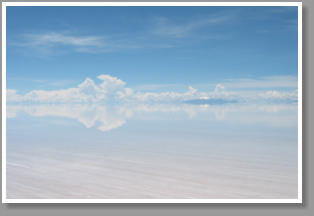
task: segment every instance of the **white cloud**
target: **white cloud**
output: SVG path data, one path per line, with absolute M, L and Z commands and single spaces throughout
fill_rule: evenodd
M 133 98 L 142 102 L 174 102 L 181 101 L 187 99 L 194 98 L 192 97 L 197 97 L 197 90 L 190 86 L 189 86 L 187 91 L 183 93 L 177 92 L 168 92 L 170 91 L 158 93 L 150 92 L 137 92 L 137 93 L 133 95 Z
M 97 78 L 102 81 L 98 86 L 95 82 L 89 78 L 87 78 L 80 84 L 76 88 L 72 88 L 57 90 L 49 90 L 51 91 L 43 90 L 33 90 L 23 95 L 19 95 L 16 90 L 8 89 L 7 92 L 7 102 L 28 102 L 51 103 L 76 103 L 97 102 L 104 101 L 107 99 L 113 99 L 120 96 L 122 92 L 127 96 L 131 94 L 131 90 L 123 87 L 125 84 L 122 80 L 108 75 L 101 75 Z
M 106 89 L 110 90 L 109 89 L 113 90 L 111 89 L 116 89 L 124 86 L 125 84 L 126 83 L 121 80 L 115 77 L 113 77 L 109 75 L 99 75 L 97 78 L 103 81 L 100 86 L 101 87 L 105 89 Z
M 172 103 L 183 102 L 187 100 L 191 100 L 200 99 L 204 100 L 213 99 L 226 99 L 251 101 L 272 99 L 274 100 L 278 99 L 292 100 L 297 101 L 297 90 L 281 91 L 276 90 L 256 91 L 249 90 L 238 92 L 240 91 L 228 91 L 223 84 L 217 84 L 213 90 L 203 91 L 199 91 L 191 86 L 189 86 L 187 91 L 183 92 L 176 91 L 152 92 L 136 91 L 130 88 L 126 87 L 126 83 L 120 79 L 109 75 L 100 75 L 96 84 L 92 79 L 87 78 L 75 88 L 62 89 L 58 90 L 33 90 L 23 95 L 18 93 L 16 90 L 8 89 L 7 92 L 7 102 L 25 102 L 48 103 L 101 103 L 105 102 L 118 103 Z M 264 84 L 259 81 L 251 81 L 254 82 L 259 82 L 261 86 L 269 86 L 268 80 L 267 78 Z M 235 81 L 234 85 L 237 85 Z

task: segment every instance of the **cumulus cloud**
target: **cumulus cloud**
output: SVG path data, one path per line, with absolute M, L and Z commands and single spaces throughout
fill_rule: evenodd
M 176 102 L 181 101 L 185 99 L 196 97 L 197 97 L 197 90 L 190 86 L 189 86 L 187 91 L 183 93 L 177 92 L 170 92 L 170 91 L 158 93 L 150 92 L 139 92 L 135 94 L 134 94 L 133 98 L 142 102 L 146 101 L 147 102 Z
M 23 95 L 19 95 L 16 90 L 11 89 L 7 90 L 7 102 L 28 102 L 51 103 L 79 103 L 96 102 L 105 101 L 111 97 L 111 99 L 117 96 L 120 96 L 122 92 L 127 95 L 131 94 L 130 93 L 130 89 L 124 88 L 125 83 L 119 79 L 108 75 L 101 75 L 97 77 L 101 82 L 100 84 L 96 84 L 91 78 L 87 78 L 75 88 L 71 88 L 58 90 L 49 90 L 51 91 L 43 90 L 33 90 Z
M 70 103 L 105 102 L 109 100 L 121 100 L 146 101 L 164 101 L 162 102 L 177 100 L 182 100 L 186 98 L 195 97 L 197 96 L 197 90 L 192 87 L 189 87 L 187 92 L 182 93 L 176 92 L 164 92 L 160 93 L 148 92 L 135 92 L 130 88 L 125 87 L 126 83 L 118 78 L 107 75 L 100 75 L 97 77 L 100 82 L 101 83 L 97 84 L 91 79 L 87 78 L 75 88 L 71 88 L 58 90 L 53 90 L 49 91 L 45 90 L 33 90 L 23 95 L 18 94 L 16 90 L 11 89 L 7 90 L 7 102 L 26 102 L 53 103 Z
M 261 100 L 265 101 L 270 100 L 279 102 L 283 100 L 290 101 L 297 101 L 297 90 L 287 91 L 269 90 L 261 92 L 247 91 L 242 92 L 228 91 L 223 84 L 217 84 L 214 90 L 200 91 L 189 85 L 185 92 L 168 91 L 160 92 L 152 92 L 136 91 L 131 88 L 126 87 L 126 83 L 119 78 L 108 75 L 99 75 L 97 81 L 87 78 L 81 83 L 77 87 L 57 90 L 33 90 L 23 95 L 12 89 L 7 89 L 7 102 L 10 103 L 26 102 L 45 103 L 104 103 L 108 102 L 113 103 L 180 103 L 188 101 L 199 101 L 212 102 L 217 101 L 217 104 L 221 104 L 225 101 L 227 103 L 233 102 Z

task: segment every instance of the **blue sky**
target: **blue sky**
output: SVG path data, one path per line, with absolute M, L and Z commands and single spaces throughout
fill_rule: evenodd
M 34 89 L 44 89 L 48 90 L 73 87 L 88 77 L 94 79 L 101 74 L 107 74 L 125 81 L 129 87 L 136 87 L 144 85 L 162 85 L 166 88 L 171 88 L 170 84 L 195 85 L 220 82 L 230 79 L 258 79 L 263 77 L 280 76 L 297 76 L 297 7 L 7 7 L 7 89 L 14 89 L 24 93 Z

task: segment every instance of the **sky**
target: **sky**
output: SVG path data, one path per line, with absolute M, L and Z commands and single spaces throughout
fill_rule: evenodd
M 161 87 L 166 90 L 173 88 L 181 89 L 189 85 L 207 85 L 235 79 L 259 79 L 273 76 L 286 78 L 290 76 L 297 77 L 297 7 L 7 7 L 7 89 L 17 89 L 22 94 L 34 89 L 52 90 L 73 87 L 87 78 L 96 79 L 98 75 L 105 74 L 119 78 L 132 88 L 157 90 Z

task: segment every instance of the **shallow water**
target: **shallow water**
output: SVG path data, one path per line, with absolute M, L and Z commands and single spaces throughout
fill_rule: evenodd
M 211 106 L 197 105 L 160 105 L 156 106 L 138 105 L 131 107 L 107 107 L 103 105 L 7 105 L 7 198 L 162 198 L 297 198 L 297 104 L 265 105 L 242 105 L 232 104 Z

